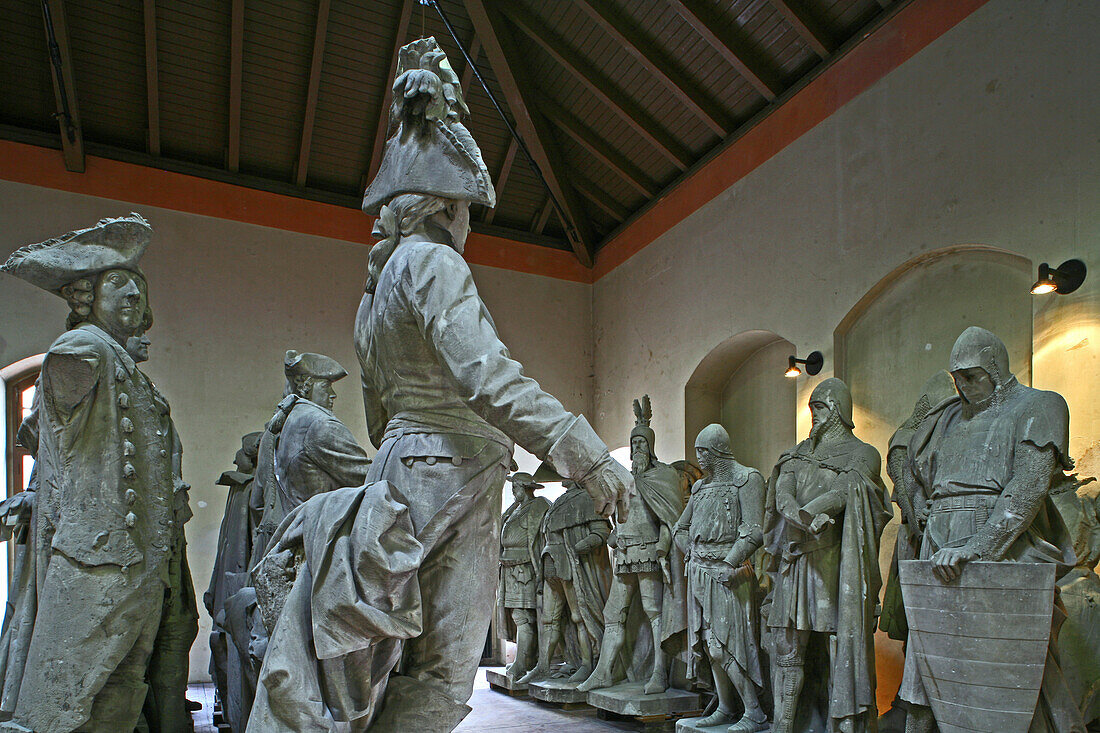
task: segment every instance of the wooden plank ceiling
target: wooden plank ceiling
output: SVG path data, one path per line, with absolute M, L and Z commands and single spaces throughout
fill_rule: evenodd
M 434 8 L 404 0 L 3 0 L 5 22 L 0 25 L 0 137 L 59 148 L 69 170 L 82 170 L 84 152 L 356 208 L 365 184 L 378 165 L 396 47 L 423 35 L 434 35 L 461 75 L 472 115 L 467 121 L 498 187 L 497 209 L 474 211 L 475 230 L 573 252 L 586 267 L 607 237 L 694 166 L 857 41 L 864 29 L 895 9 L 890 0 L 438 0 L 543 174 L 536 172 L 469 68 Z

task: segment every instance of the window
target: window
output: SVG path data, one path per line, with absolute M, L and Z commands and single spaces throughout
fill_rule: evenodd
M 11 458 L 8 475 L 7 497 L 26 489 L 30 479 L 35 458 L 26 448 L 16 443 L 17 431 L 24 419 L 31 413 L 36 390 L 36 383 L 38 376 L 38 368 L 33 371 L 11 381 L 6 384 L 8 426 L 7 424 L 8 452 Z

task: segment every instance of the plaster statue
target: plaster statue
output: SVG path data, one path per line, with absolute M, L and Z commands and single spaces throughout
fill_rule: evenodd
M 245 709 L 251 705 L 251 697 L 242 702 L 241 695 L 244 670 L 234 642 L 227 633 L 225 608 L 226 600 L 248 585 L 248 562 L 252 552 L 251 543 L 254 528 L 254 515 L 249 505 L 261 432 L 253 432 L 244 436 L 233 460 L 237 470 L 224 472 L 217 481 L 217 485 L 227 487 L 228 494 L 219 534 L 216 557 L 209 587 L 203 598 L 204 604 L 213 622 L 209 643 L 211 652 L 210 671 L 215 684 L 216 694 L 224 716 L 234 730 L 244 730 L 240 724 L 242 703 L 247 702 Z
M 541 531 L 544 543 L 539 552 L 538 570 L 542 603 L 539 633 L 538 664 L 519 682 L 526 683 L 548 678 L 555 653 L 565 645 L 567 626 L 574 632 L 577 644 L 578 666 L 566 682 L 577 685 L 591 674 L 594 668 L 595 653 L 600 649 L 603 633 L 603 610 L 610 589 L 612 574 L 606 543 L 611 531 L 610 522 L 595 512 L 587 493 L 574 481 L 564 481 L 566 490 L 551 506 L 544 518 Z
M 751 558 L 762 545 L 765 483 L 761 473 L 734 460 L 728 434 L 720 424 L 710 424 L 699 433 L 695 443 L 697 462 L 704 475 L 694 486 L 687 505 L 674 530 L 674 539 L 687 557 L 688 600 L 688 638 L 693 654 L 688 676 L 696 680 L 705 674 L 719 701 L 714 713 L 693 722 L 699 727 L 729 724 L 729 733 L 754 733 L 768 728 L 767 717 L 759 703 L 759 691 L 765 688 L 759 638 L 759 590 Z M 744 712 L 740 719 L 733 717 L 739 702 Z
M 539 582 L 538 573 L 542 537 L 540 531 L 544 517 L 551 505 L 544 497 L 535 497 L 533 492 L 543 487 L 527 473 L 517 472 L 510 477 L 515 501 L 503 515 L 500 539 L 500 579 L 498 589 L 498 606 L 503 627 L 509 631 L 508 637 L 517 642 L 516 660 L 505 669 L 509 679 L 519 679 L 527 673 L 537 656 L 537 610 Z
M 634 664 L 633 643 L 637 638 L 639 623 L 648 623 L 652 640 L 652 659 L 645 673 L 648 679 L 643 689 L 646 694 L 662 692 L 668 688 L 668 659 L 666 643 L 685 630 L 684 606 L 685 582 L 682 557 L 672 544 L 672 531 L 683 509 L 679 471 L 658 461 L 654 452 L 655 434 L 650 426 L 652 410 L 648 394 L 634 403 L 636 424 L 631 433 L 631 457 L 636 493 L 632 496 L 628 516 L 619 516 L 607 544 L 614 549 L 614 579 L 604 611 L 604 634 L 596 670 L 576 689 L 586 691 L 610 686 L 615 683 L 614 669 L 622 653 L 628 667 Z M 642 619 L 629 611 L 636 594 L 642 610 Z
M 814 388 L 809 401 L 812 425 L 809 438 L 781 455 L 769 481 L 765 520 L 765 540 L 772 582 L 766 618 L 774 643 L 773 667 L 775 704 L 773 731 L 783 733 L 822 727 L 844 731 L 873 730 L 877 718 L 873 634 L 881 580 L 878 559 L 880 534 L 891 515 L 880 474 L 880 457 L 876 449 L 853 436 L 852 401 L 848 388 L 840 379 L 827 378 Z M 807 680 L 826 687 L 822 694 L 803 688 Z M 818 709 L 815 697 L 827 702 L 827 709 Z
M 374 229 L 380 240 L 369 252 L 367 286 L 356 317 L 355 332 L 370 438 L 379 449 L 364 486 L 317 495 L 290 513 L 264 561 L 291 568 L 288 551 L 303 557 L 266 655 L 249 729 L 259 731 L 303 730 L 451 731 L 464 716 L 492 616 L 498 565 L 501 493 L 514 441 L 585 487 L 605 516 L 627 495 L 632 481 L 582 417 L 573 416 L 523 372 L 501 341 L 462 256 L 472 203 L 493 206 L 496 195 L 476 144 L 460 120 L 467 111 L 458 78 L 433 38 L 408 43 L 399 53 L 389 136 L 379 172 L 364 194 L 364 212 L 379 217 Z M 355 557 L 345 583 L 333 582 L 334 557 Z M 379 530 L 367 522 L 383 522 L 386 544 L 379 544 Z M 364 595 L 378 613 L 365 613 Z
M 259 443 L 255 483 L 256 492 L 263 497 L 264 505 L 262 517 L 255 530 L 251 565 L 255 565 L 266 549 L 270 536 L 290 511 L 312 496 L 338 488 L 360 486 L 365 480 L 370 461 L 365 452 L 345 425 L 331 412 L 336 395 L 332 384 L 348 375 L 336 360 L 321 354 L 288 350 L 284 357 L 285 394 L 265 428 Z
M 1010 370 L 1007 350 L 1003 342 L 988 330 L 971 326 L 960 335 L 952 349 L 950 371 L 959 395 L 937 406 L 909 441 L 909 456 L 915 496 L 930 506 L 918 557 L 929 562 L 936 577 L 949 589 L 968 563 L 979 561 L 1054 564 L 1062 575 L 1075 561 L 1071 540 L 1049 496 L 1052 484 L 1074 465 L 1068 454 L 1068 408 L 1060 395 L 1021 386 Z M 1041 688 L 1029 731 L 1084 731 L 1081 712 L 1068 689 L 1057 659 L 1057 629 L 1065 615 L 1061 603 L 1056 602 Z M 935 723 L 931 702 L 913 645 L 909 642 L 900 697 L 910 703 L 906 731 L 930 731 Z M 939 596 L 929 591 L 916 598 L 906 591 L 906 608 L 936 608 Z M 973 698 L 954 699 L 950 688 L 937 693 L 964 713 Z M 973 668 L 971 678 L 989 679 L 990 672 Z M 1009 708 L 1011 693 L 1001 688 L 1001 701 Z M 994 582 L 995 572 L 991 566 L 982 584 Z M 954 662 L 961 675 L 967 673 L 965 662 Z M 1027 662 L 1022 655 L 1004 662 Z
M 133 730 L 143 713 L 150 728 L 169 732 L 193 729 L 184 694 L 187 680 L 186 652 L 198 628 L 181 524 L 188 519 L 187 486 L 181 479 L 181 450 L 165 399 L 135 364 L 144 357 L 139 338 L 135 355 L 127 352 L 128 341 L 151 325 L 145 279 L 137 265 L 151 238 L 151 228 L 139 215 L 130 215 L 17 250 L 1 269 L 66 298 L 71 308 L 66 331 L 46 352 L 40 378 L 39 436 L 36 467 L 40 488 L 34 505 L 34 545 L 37 606 L 13 716 L 0 729 L 38 731 Z

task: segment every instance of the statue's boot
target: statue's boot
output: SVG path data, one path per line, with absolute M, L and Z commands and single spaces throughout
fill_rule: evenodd
M 591 664 L 582 663 L 580 667 L 566 680 L 567 683 L 572 684 L 578 684 L 584 681 L 591 675 L 593 668 Z
M 468 705 L 458 701 L 441 692 L 437 687 L 403 675 L 390 675 L 382 709 L 368 729 L 373 733 L 450 733 L 472 709 Z
M 652 673 L 643 690 L 645 694 L 657 694 L 665 692 L 668 688 L 666 657 L 660 642 L 660 616 L 650 621 L 653 634 L 654 658 Z
M 554 626 L 543 622 L 538 640 L 539 650 L 536 665 L 516 680 L 516 684 L 525 684 L 544 679 L 550 675 L 550 666 L 549 662 L 551 651 L 556 644 L 558 635 Z
M 714 711 L 708 715 L 693 721 L 692 722 L 695 727 L 711 727 L 734 722 L 734 715 L 728 710 L 719 705 Z
M 588 678 L 593 670 L 592 649 L 592 640 L 588 635 L 582 625 L 578 624 L 578 643 L 581 659 L 581 663 L 577 670 L 567 679 L 567 683 L 572 684 L 578 684 Z
M 506 670 L 507 676 L 511 679 L 523 678 L 529 670 L 536 642 L 533 624 L 525 623 L 517 626 L 517 649 L 516 656 L 512 664 Z
M 775 688 L 775 712 L 772 733 L 794 733 L 794 721 L 798 698 L 803 684 L 804 670 L 801 665 L 779 666 Z
M 614 659 L 622 645 L 624 638 L 624 630 L 622 624 L 608 624 L 605 629 L 599 661 L 591 675 L 577 686 L 577 691 L 586 692 L 596 689 L 609 687 L 612 685 L 611 670 Z
M 762 710 L 758 710 L 751 712 L 747 712 L 735 723 L 727 728 L 727 733 L 760 733 L 768 728 L 767 718 Z
M 932 733 L 936 728 L 934 716 L 930 707 L 910 703 L 908 709 L 905 726 L 905 733 Z

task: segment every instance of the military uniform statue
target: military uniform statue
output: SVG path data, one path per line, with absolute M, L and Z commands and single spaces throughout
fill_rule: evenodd
M 736 462 L 731 451 L 728 433 L 720 424 L 710 424 L 696 438 L 696 455 L 704 477 L 695 483 L 687 506 L 674 530 L 674 538 L 687 557 L 689 642 L 693 655 L 689 677 L 696 679 L 706 673 L 719 701 L 715 712 L 695 722 L 697 728 L 731 723 L 729 733 L 753 733 L 767 728 L 767 718 L 757 697 L 765 685 L 759 645 L 759 589 L 751 558 L 762 545 L 765 483 L 760 472 Z M 738 721 L 733 716 L 739 700 L 744 712 Z
M 1072 542 L 1049 494 L 1053 483 L 1074 465 L 1068 454 L 1069 415 L 1065 400 L 1056 393 L 1033 389 L 1020 384 L 1010 370 L 1005 344 L 988 330 L 971 326 L 960 335 L 952 349 L 950 368 L 959 396 L 937 406 L 910 440 L 909 465 L 916 490 L 915 500 L 927 506 L 928 515 L 920 546 L 920 559 L 930 561 L 934 574 L 946 585 L 958 577 L 963 566 L 973 561 L 1052 563 L 1059 567 L 1059 576 L 1075 564 Z M 1037 706 L 1030 727 L 1031 733 L 1084 731 L 1081 713 L 1057 663 L 1057 629 L 1065 614 L 1060 602 L 1056 602 L 1048 652 Z M 906 731 L 922 733 L 932 730 L 935 723 L 926 686 L 918 667 L 914 645 L 909 643 L 900 697 L 910 703 Z M 936 607 L 935 597 L 910 598 L 907 593 L 906 606 Z M 967 705 L 969 699 L 957 699 L 956 705 Z M 950 697 L 950 690 L 940 692 L 940 697 Z
M 540 551 L 539 563 L 542 599 L 539 639 L 538 665 L 519 681 L 525 683 L 546 678 L 550 673 L 552 659 L 564 640 L 567 626 L 574 630 L 577 644 L 578 666 L 566 682 L 576 685 L 586 679 L 594 670 L 594 655 L 600 649 L 603 633 L 603 609 L 609 593 L 612 574 L 606 543 L 611 530 L 609 521 L 594 512 L 590 498 L 576 482 L 565 481 L 566 491 L 551 506 L 544 518 L 542 528 L 544 543 Z
M 813 722 L 843 731 L 863 731 L 874 726 L 876 719 L 873 631 L 881 581 L 878 559 L 879 539 L 890 514 L 880 474 L 880 458 L 877 450 L 853 436 L 852 399 L 846 384 L 831 377 L 818 384 L 810 395 L 811 436 L 781 456 L 769 482 L 765 521 L 765 545 L 769 554 L 772 587 L 766 621 L 776 646 L 773 664 L 775 705 L 773 732 L 786 733 L 803 730 Z M 801 695 L 806 679 L 826 684 L 826 709 L 818 709 L 812 695 Z M 817 654 L 808 659 L 807 650 L 817 648 Z M 815 646 L 809 644 L 816 635 L 822 643 Z
M 515 501 L 503 515 L 500 542 L 500 577 L 498 593 L 498 606 L 502 610 L 501 619 L 509 630 L 515 632 L 509 635 L 517 643 L 516 660 L 505 671 L 512 681 L 524 676 L 533 662 L 537 652 L 538 565 L 541 546 L 541 524 L 550 504 L 544 497 L 534 497 L 534 491 L 544 486 L 535 482 L 529 473 L 517 472 L 510 477 Z
M 41 373 L 40 433 L 36 469 L 41 487 L 35 504 L 34 549 L 38 587 L 37 608 L 14 716 L 2 726 L 48 733 L 78 729 L 133 731 L 143 711 L 160 730 L 190 730 L 192 726 L 185 700 L 186 650 L 193 638 L 194 604 L 181 524 L 189 517 L 186 486 L 180 476 L 180 449 L 164 398 L 139 370 L 126 342 L 152 324 L 145 279 L 137 265 L 151 238 L 151 229 L 140 216 L 131 215 L 17 250 L 1 269 L 66 298 L 70 305 L 69 328 L 47 351 Z
M 668 688 L 668 657 L 664 647 L 667 640 L 684 631 L 685 623 L 683 616 L 684 576 L 682 560 L 672 547 L 672 531 L 683 509 L 679 472 L 656 459 L 654 450 L 655 436 L 650 424 L 652 417 L 650 400 L 647 394 L 641 401 L 635 400 L 636 425 L 631 434 L 631 457 L 636 493 L 631 499 L 629 516 L 619 517 L 608 543 L 614 550 L 615 577 L 604 612 L 604 635 L 596 670 L 576 688 L 582 692 L 614 685 L 613 672 L 621 653 L 624 659 L 633 659 L 632 648 L 639 629 L 625 627 L 637 615 L 630 613 L 631 603 L 637 593 L 644 619 L 651 631 L 653 652 L 651 667 L 641 676 L 649 676 L 644 688 L 646 694 L 662 692 Z

